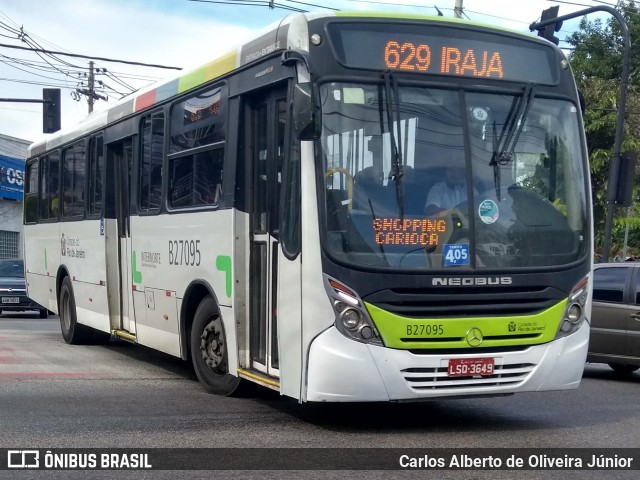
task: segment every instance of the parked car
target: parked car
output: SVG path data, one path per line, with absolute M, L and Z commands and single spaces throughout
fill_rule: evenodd
M 595 264 L 594 272 L 593 306 L 589 349 L 587 362 L 606 363 L 617 373 L 626 374 L 632 373 L 640 368 L 640 263 L 631 262 Z
M 0 313 L 20 311 L 38 311 L 40 318 L 46 318 L 49 311 L 26 296 L 26 285 L 23 260 L 18 259 L 1 259 L 0 264 Z

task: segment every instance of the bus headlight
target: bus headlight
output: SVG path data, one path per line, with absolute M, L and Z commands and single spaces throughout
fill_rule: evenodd
M 336 316 L 336 320 L 335 324 L 338 330 L 346 337 L 359 342 L 378 345 L 383 345 L 380 336 L 363 303 L 359 296 L 352 290 L 339 282 L 325 275 L 325 288 L 330 298 Z
M 557 333 L 555 338 L 557 339 L 568 335 L 578 330 L 585 319 L 584 308 L 586 303 L 589 290 L 589 280 L 586 276 L 574 287 L 569 296 L 567 304 Z
M 581 307 L 577 304 L 571 304 L 567 310 L 567 319 L 573 324 L 579 322 L 582 316 L 582 311 Z
M 350 330 L 355 330 L 359 325 L 361 321 L 361 317 L 360 313 L 355 309 L 350 307 L 344 310 L 343 310 L 339 317 L 345 327 Z

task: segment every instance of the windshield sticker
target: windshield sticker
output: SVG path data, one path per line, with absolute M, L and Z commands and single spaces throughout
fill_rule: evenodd
M 469 248 L 469 244 L 445 244 L 444 247 L 444 267 L 450 266 L 469 265 L 470 261 Z
M 472 109 L 472 114 L 475 120 L 482 122 L 486 122 L 489 116 L 488 111 L 485 109 L 480 107 L 476 107 Z
M 478 214 L 481 220 L 486 224 L 493 224 L 498 220 L 499 216 L 499 212 L 498 205 L 492 200 L 487 199 L 481 202 L 478 209 Z

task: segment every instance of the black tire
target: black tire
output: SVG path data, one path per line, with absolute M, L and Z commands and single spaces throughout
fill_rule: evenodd
M 634 372 L 640 368 L 640 366 L 631 365 L 629 364 L 609 363 L 608 365 L 618 374 L 628 375 Z
M 227 343 L 223 325 L 216 303 L 212 297 L 208 296 L 203 299 L 197 309 L 195 314 L 190 337 L 191 357 L 195 372 L 202 386 L 207 392 L 220 395 L 229 396 L 236 392 L 241 381 L 239 377 L 229 374 L 228 365 Z
M 93 343 L 94 338 L 94 330 L 86 326 L 77 323 L 75 300 L 72 287 L 71 281 L 69 277 L 65 277 L 60 288 L 59 299 L 59 313 L 62 335 L 67 344 L 77 345 Z
M 39 312 L 39 318 L 44 319 L 48 318 L 48 315 L 49 313 L 47 309 L 40 309 Z

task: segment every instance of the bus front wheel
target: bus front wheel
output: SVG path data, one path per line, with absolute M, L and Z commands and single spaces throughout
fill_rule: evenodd
M 228 346 L 221 318 L 216 303 L 212 297 L 205 297 L 196 310 L 192 327 L 190 341 L 192 362 L 197 376 L 204 389 L 210 393 L 228 396 L 234 394 L 240 383 L 240 378 L 229 374 L 228 363 Z

